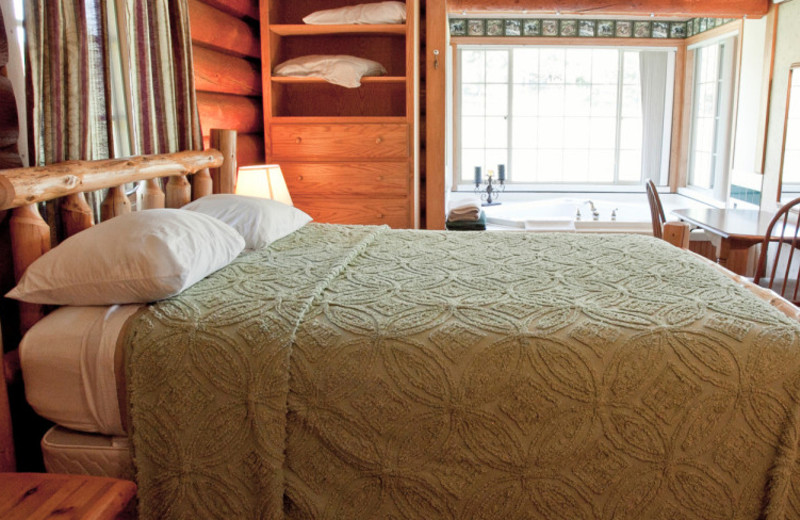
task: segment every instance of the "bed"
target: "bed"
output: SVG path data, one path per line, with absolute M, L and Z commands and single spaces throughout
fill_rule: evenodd
M 126 425 L 135 459 L 141 518 L 771 518 L 800 518 L 797 453 L 800 430 L 800 324 L 766 299 L 692 254 L 655 239 L 640 236 L 543 233 L 438 232 L 309 223 L 262 249 L 241 254 L 222 268 L 173 297 L 133 310 L 111 334 L 113 352 L 124 352 L 125 362 L 115 375 L 125 382 L 119 422 Z

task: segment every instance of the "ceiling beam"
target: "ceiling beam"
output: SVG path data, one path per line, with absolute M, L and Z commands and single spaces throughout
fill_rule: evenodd
M 563 15 L 609 15 L 648 16 L 652 14 L 659 16 L 672 16 L 736 18 L 746 15 L 750 17 L 761 17 L 767 13 L 770 0 L 585 0 L 447 0 L 448 10 L 451 14 L 484 15 L 492 14 L 505 15 L 538 14 L 559 13 Z

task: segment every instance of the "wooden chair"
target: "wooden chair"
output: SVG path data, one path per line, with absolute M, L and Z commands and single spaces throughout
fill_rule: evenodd
M 754 278 L 754 283 L 770 289 L 796 305 L 800 305 L 798 294 L 800 275 L 800 254 L 794 255 L 800 245 L 800 198 L 796 198 L 780 208 L 769 224 L 763 240 Z
M 663 227 L 666 222 L 665 214 L 655 185 L 652 180 L 648 180 L 645 185 L 650 208 L 653 231 L 653 236 L 657 238 L 663 238 Z
M 685 249 L 689 249 L 690 229 L 688 224 L 678 221 L 667 222 L 665 214 L 655 185 L 652 180 L 648 180 L 645 184 L 651 213 L 653 236 L 656 238 L 662 239 L 677 247 Z

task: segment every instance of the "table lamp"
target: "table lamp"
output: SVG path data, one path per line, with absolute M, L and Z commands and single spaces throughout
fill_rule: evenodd
M 267 198 L 281 202 L 288 205 L 293 206 L 293 203 L 280 167 L 277 165 L 252 165 L 238 168 L 237 181 L 235 191 L 236 194 L 263 198 Z

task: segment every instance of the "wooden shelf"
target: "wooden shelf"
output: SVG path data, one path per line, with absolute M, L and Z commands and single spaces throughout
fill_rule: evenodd
M 406 117 L 402 116 L 338 116 L 332 117 L 310 116 L 274 116 L 271 118 L 274 124 L 285 123 L 318 123 L 322 124 L 345 123 L 353 124 L 362 123 L 407 123 Z
M 405 35 L 406 31 L 406 24 L 400 24 L 351 25 L 316 25 L 294 24 L 282 24 L 278 25 L 270 25 L 269 29 L 271 33 L 281 36 L 305 36 L 324 35 L 347 34 L 384 34 Z
M 298 206 L 320 222 L 359 224 L 387 224 L 396 228 L 419 227 L 419 201 L 417 159 L 417 96 L 419 68 L 416 37 L 418 29 L 419 5 L 418 0 L 406 0 L 407 21 L 401 24 L 349 25 L 308 25 L 301 22 L 310 12 L 355 5 L 360 0 L 262 0 L 262 73 L 264 96 L 266 161 L 289 165 L 292 195 Z M 346 88 L 317 77 L 271 75 L 276 65 L 308 55 L 351 55 L 380 63 L 386 70 L 385 76 L 362 76 L 359 88 Z M 343 185 L 340 179 L 361 178 L 356 190 Z
M 322 78 L 317 77 L 273 76 L 270 80 L 275 83 L 286 84 L 329 84 L 329 82 Z M 396 83 L 401 84 L 405 82 L 406 78 L 403 76 L 368 76 L 360 78 L 361 84 L 392 84 Z

